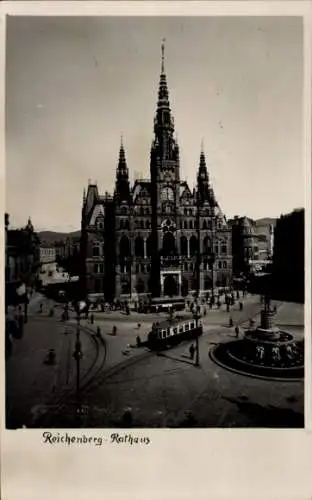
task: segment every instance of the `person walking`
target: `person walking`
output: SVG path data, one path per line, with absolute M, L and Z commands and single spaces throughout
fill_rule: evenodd
M 236 338 L 240 337 L 239 336 L 240 330 L 239 332 L 239 327 L 240 326 L 236 325 L 235 330 Z

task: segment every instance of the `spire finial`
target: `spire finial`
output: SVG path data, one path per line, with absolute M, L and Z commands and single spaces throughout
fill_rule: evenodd
M 201 153 L 204 153 L 204 141 L 202 137 L 201 142 Z
M 123 148 L 124 148 L 123 137 L 123 133 L 121 133 L 120 142 L 120 147 Z
M 165 54 L 164 56 L 165 50 L 165 43 L 166 39 L 164 38 L 162 39 L 161 50 L 161 73 L 164 74 L 164 60 Z

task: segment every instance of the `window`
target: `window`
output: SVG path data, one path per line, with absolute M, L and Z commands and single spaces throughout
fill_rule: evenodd
M 186 324 L 185 327 L 185 331 L 189 331 L 189 324 Z
M 187 211 L 188 213 L 187 209 L 184 209 L 184 215 L 187 215 Z
M 214 250 L 215 254 L 218 255 L 219 251 L 219 246 L 217 245 L 215 245 Z
M 189 222 L 189 228 L 192 229 L 193 229 L 193 222 L 191 219 Z
M 140 229 L 144 229 L 144 220 L 140 220 Z
M 227 268 L 227 263 L 225 260 L 223 263 L 223 268 Z
M 184 229 L 187 229 L 187 222 L 188 221 L 184 220 Z
M 207 222 L 205 219 L 203 222 L 203 229 L 207 229 Z
M 221 252 L 222 254 L 226 254 L 227 252 L 227 246 L 225 241 L 222 241 L 221 246 Z
M 125 229 L 129 229 L 129 220 L 125 220 L 124 225 Z
M 149 220 L 147 220 L 146 223 L 146 229 L 150 229 L 150 225 L 151 225 Z
M 220 270 L 222 266 L 222 262 L 220 261 L 218 261 L 218 267 Z
M 164 188 L 163 188 L 160 194 L 161 200 L 164 201 L 174 201 L 174 193 L 172 188 L 170 187 L 166 187 Z
M 96 257 L 100 256 L 100 243 L 94 243 L 93 246 L 93 256 Z
M 195 326 L 194 322 L 192 322 L 190 326 L 190 327 L 192 330 Z
M 178 332 L 178 329 L 176 328 L 173 329 L 173 333 L 175 336 Z
M 179 327 L 179 333 L 183 333 L 183 325 Z

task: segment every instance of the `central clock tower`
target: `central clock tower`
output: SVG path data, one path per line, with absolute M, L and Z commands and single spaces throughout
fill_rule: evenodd
M 163 40 L 161 48 L 161 69 L 157 107 L 154 122 L 154 137 L 151 148 L 150 163 L 151 189 L 152 215 L 152 231 L 153 251 L 151 277 L 151 282 L 155 284 L 154 295 L 159 296 L 161 292 L 159 286 L 161 275 L 161 271 L 167 266 L 174 267 L 175 263 L 178 267 L 178 262 L 174 262 L 174 253 L 177 257 L 179 253 L 178 244 L 179 240 L 176 228 L 180 228 L 179 216 L 180 182 L 180 172 L 179 147 L 176 139 L 174 136 L 174 121 L 170 108 L 168 86 L 164 66 L 164 54 L 165 48 Z M 165 255 L 164 242 L 164 222 L 169 219 L 173 221 L 174 230 L 168 234 L 172 235 L 171 246 L 175 246 L 175 252 L 171 252 L 172 256 Z

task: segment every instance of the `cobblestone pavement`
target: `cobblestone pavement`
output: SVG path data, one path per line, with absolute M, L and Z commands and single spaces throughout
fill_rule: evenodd
M 188 427 L 192 426 L 215 427 L 299 427 L 303 425 L 303 411 L 304 391 L 303 382 L 281 382 L 262 380 L 232 373 L 216 365 L 209 357 L 209 351 L 215 344 L 232 339 L 234 335 L 233 329 L 228 326 L 230 316 L 243 327 L 250 317 L 257 318 L 260 308 L 260 297 L 249 296 L 241 312 L 236 305 L 231 312 L 212 310 L 203 318 L 204 334 L 200 339 L 200 368 L 195 367 L 188 353 L 190 342 L 186 342 L 157 356 L 146 349 L 133 347 L 137 333 L 144 338 L 155 320 L 161 320 L 165 315 L 146 315 L 133 313 L 129 316 L 119 313 L 96 313 L 93 325 L 82 319 L 82 328 L 95 331 L 99 326 L 106 346 L 100 352 L 105 363 L 94 365 L 99 369 L 82 395 L 82 402 L 89 410 L 82 423 L 86 427 L 118 427 L 123 425 L 122 416 L 127 408 L 131 408 L 134 426 L 149 427 Z M 53 397 L 75 383 L 75 365 L 70 354 L 74 348 L 76 322 L 72 318 L 66 326 L 74 332 L 64 336 L 65 325 L 56 318 L 41 317 L 35 312 L 29 319 L 23 339 L 15 344 L 13 357 L 7 363 L 7 416 L 12 426 L 31 421 L 28 417 L 44 404 L 53 406 Z M 298 304 L 278 304 L 276 320 L 280 327 L 293 332 L 299 336 L 303 336 L 303 307 Z M 87 372 L 96 357 L 95 344 L 91 335 L 85 331 L 81 334 L 84 356 L 81 364 L 82 372 Z M 56 349 L 58 363 L 53 367 L 44 365 L 42 360 L 47 349 L 52 347 Z M 64 413 L 56 416 L 52 426 L 60 427 L 74 426 L 72 416 Z M 111 336 L 113 324 L 117 326 L 117 336 Z

